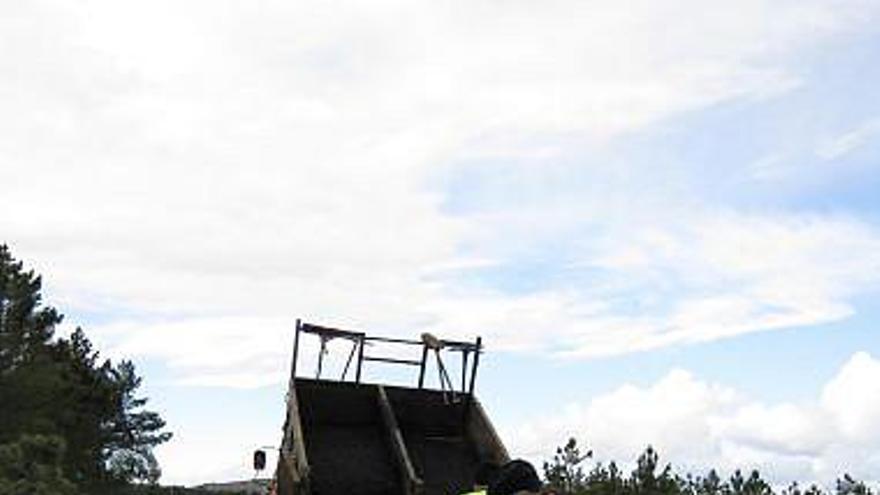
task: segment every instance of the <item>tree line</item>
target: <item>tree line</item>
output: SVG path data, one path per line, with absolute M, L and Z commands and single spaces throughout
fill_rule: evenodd
M 67 337 L 55 336 L 55 327 L 63 321 L 63 315 L 42 301 L 42 278 L 15 259 L 6 245 L 0 243 L 0 495 L 47 495 L 112 494 L 147 495 L 171 493 L 192 495 L 206 492 L 157 485 L 161 470 L 152 449 L 172 438 L 159 414 L 145 409 L 147 399 L 137 394 L 142 381 L 131 361 L 103 359 L 80 327 Z M 625 473 L 616 463 L 596 463 L 587 471 L 582 464 L 593 457 L 592 451 L 583 452 L 572 438 L 542 465 L 547 488 L 560 495 L 777 495 L 874 495 L 870 488 L 846 474 L 838 480 L 832 493 L 814 485 L 802 487 L 795 483 L 777 492 L 756 470 L 745 474 L 739 470 L 723 480 L 714 469 L 701 476 L 676 474 L 669 464 L 662 465 L 656 451 L 650 447 L 639 457 L 633 470 Z
M 102 359 L 80 327 L 67 337 L 55 336 L 55 329 L 64 316 L 42 301 L 42 278 L 14 258 L 6 245 L 0 245 L 0 495 L 58 495 L 155 492 L 161 470 L 152 449 L 169 440 L 171 435 L 159 414 L 145 409 L 147 400 L 137 394 L 142 381 L 131 361 Z
M 845 475 L 837 480 L 833 492 L 829 492 L 815 485 L 804 487 L 795 482 L 783 489 L 777 490 L 764 480 L 756 469 L 746 474 L 737 469 L 729 478 L 722 479 L 714 469 L 701 477 L 690 474 L 682 475 L 675 472 L 670 464 L 662 464 L 655 449 L 648 447 L 639 457 L 633 470 L 625 473 L 614 461 L 607 464 L 597 463 L 589 470 L 584 470 L 583 463 L 593 457 L 593 451 L 583 452 L 573 437 L 564 446 L 560 446 L 552 458 L 543 464 L 544 477 L 548 489 L 560 495 L 865 495 L 874 495 L 873 491 L 862 482 Z

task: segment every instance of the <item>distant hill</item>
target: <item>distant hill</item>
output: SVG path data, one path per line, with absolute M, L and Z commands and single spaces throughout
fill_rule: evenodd
M 221 483 L 207 483 L 193 488 L 196 490 L 212 493 L 247 495 L 265 495 L 268 489 L 269 479 L 259 479 L 257 480 L 249 480 Z

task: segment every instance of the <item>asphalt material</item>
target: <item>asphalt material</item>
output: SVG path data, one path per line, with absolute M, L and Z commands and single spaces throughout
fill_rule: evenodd
M 313 382 L 298 384 L 298 397 L 311 476 L 312 495 L 403 495 L 401 480 L 381 417 L 378 404 L 378 389 L 374 386 Z M 425 482 L 425 495 L 458 495 L 472 490 L 474 475 L 480 463 L 472 445 L 467 442 L 464 432 L 464 402 L 450 402 L 437 392 L 407 389 L 389 388 L 387 394 L 402 433 L 405 445 L 417 474 Z
M 307 436 L 307 451 L 311 468 L 313 495 L 395 495 L 401 493 L 397 474 L 382 432 L 377 425 L 323 425 L 310 427 Z
M 474 475 L 479 463 L 479 461 L 469 445 L 460 437 L 426 437 L 423 431 L 413 430 L 404 430 L 403 435 L 416 470 L 425 483 L 425 494 L 430 495 L 456 495 L 472 491 Z

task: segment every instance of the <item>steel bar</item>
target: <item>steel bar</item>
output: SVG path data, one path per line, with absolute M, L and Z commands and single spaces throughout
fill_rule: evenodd
M 364 356 L 363 359 L 365 361 L 369 361 L 382 362 L 396 364 L 402 364 L 416 366 L 420 366 L 422 361 L 391 358 L 378 357 L 368 356 Z
M 419 340 L 414 340 L 410 339 L 367 336 L 364 339 L 371 342 L 392 343 L 422 346 L 423 342 Z M 466 349 L 473 350 L 475 346 L 473 343 L 447 340 L 441 340 L 443 347 L 452 350 Z
M 428 353 L 428 346 L 423 344 L 423 351 L 420 366 L 420 371 L 418 383 L 418 388 L 422 389 L 424 385 L 424 381 L 427 363 Z
M 469 354 L 469 350 L 462 350 L 462 361 L 461 384 L 461 392 L 462 394 L 466 393 L 466 383 L 468 362 Z
M 456 400 L 454 385 L 452 383 L 448 373 L 440 355 L 440 351 L 435 348 L 435 353 L 437 361 L 441 386 L 441 390 L 444 395 L 444 401 L 446 396 L 447 390 L 451 393 L 453 402 Z
M 409 339 L 396 338 L 380 337 L 368 336 L 364 338 L 368 341 L 387 343 L 392 343 L 412 345 L 422 345 L 423 342 Z
M 465 349 L 474 350 L 476 347 L 474 343 L 448 340 L 442 340 L 444 347 L 450 350 Z
M 290 379 L 292 385 L 294 378 L 295 380 L 297 365 L 299 344 L 299 340 L 301 328 L 301 320 L 296 318 L 296 328 L 293 348 L 293 352 L 291 368 L 291 374 Z
M 478 368 L 479 364 L 479 358 L 481 353 L 482 343 L 482 337 L 477 337 L 475 346 L 476 350 L 474 357 L 470 379 L 469 391 L 469 395 L 473 396 L 475 386 L 475 382 Z
M 319 379 L 322 373 L 323 361 L 324 356 L 326 352 L 327 339 L 322 336 L 321 338 L 317 369 L 316 374 L 316 379 Z
M 352 348 L 348 358 L 341 377 L 341 381 L 344 381 L 355 353 L 358 347 L 358 341 L 353 341 Z
M 365 336 L 363 332 L 357 332 L 326 327 L 316 325 L 307 323 L 302 323 L 301 328 L 302 332 L 326 336 L 332 338 L 336 338 L 359 339 Z
M 356 373 L 356 384 L 361 382 L 362 369 L 364 357 L 364 353 L 365 337 L 361 336 L 359 340 L 359 351 L 357 368 Z

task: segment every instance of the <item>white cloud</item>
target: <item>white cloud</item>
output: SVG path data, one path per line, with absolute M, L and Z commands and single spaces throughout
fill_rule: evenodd
M 869 142 L 870 140 L 880 134 L 880 119 L 873 119 L 865 122 L 853 129 L 833 138 L 827 140 L 819 145 L 816 151 L 817 155 L 827 160 L 833 160 L 841 157 L 853 151 Z
M 851 296 L 875 288 L 880 280 L 880 236 L 871 225 L 850 218 L 789 215 L 749 215 L 719 212 L 680 212 L 678 219 L 659 226 L 649 219 L 643 222 L 623 221 L 609 232 L 598 235 L 595 247 L 586 247 L 583 262 L 586 267 L 603 269 L 607 275 L 598 277 L 598 289 L 589 294 L 600 300 L 624 300 L 637 310 L 624 311 L 613 305 L 593 316 L 594 325 L 584 325 L 578 335 L 580 344 L 565 350 L 565 354 L 577 356 L 600 356 L 677 344 L 709 341 L 751 332 L 820 324 L 845 318 L 855 311 L 848 301 Z
M 656 281 L 675 281 L 673 304 L 655 306 L 648 300 L 637 314 L 616 312 L 615 298 L 590 298 L 576 292 L 557 291 L 513 296 L 486 290 L 464 290 L 427 296 L 404 294 L 408 310 L 395 322 L 379 312 L 362 318 L 339 319 L 327 303 L 325 313 L 304 316 L 344 327 L 363 328 L 412 337 L 421 329 L 466 339 L 482 333 L 491 350 L 549 352 L 578 357 L 596 357 L 717 339 L 743 333 L 832 321 L 851 313 L 846 297 L 877 281 L 877 236 L 864 224 L 844 219 L 720 215 L 684 223 L 688 228 L 666 232 L 633 230 L 633 237 L 610 237 L 632 250 L 617 258 L 612 243 L 600 246 L 594 259 L 615 269 L 616 283 L 599 285 L 628 293 L 649 294 L 671 290 Z M 626 386 L 585 406 L 573 406 L 562 416 L 509 438 L 529 454 L 568 434 L 586 432 L 592 446 L 618 459 L 629 459 L 649 441 L 684 463 L 701 459 L 727 469 L 736 463 L 761 466 L 783 478 L 809 479 L 820 474 L 827 477 L 863 464 L 846 448 L 878 437 L 871 420 L 878 406 L 874 376 L 878 362 L 860 353 L 827 385 L 819 405 L 759 404 L 728 388 L 704 382 L 683 371 L 676 371 L 649 389 Z M 218 316 L 140 322 L 131 320 L 90 328 L 90 334 L 114 356 L 134 356 L 158 359 L 172 370 L 175 384 L 250 388 L 276 385 L 286 381 L 294 321 L 283 317 L 236 317 Z M 173 456 L 162 455 L 169 481 L 192 482 L 205 481 L 187 470 L 187 457 Z M 300 364 L 302 374 L 315 370 L 313 341 Z M 343 348 L 326 367 L 337 373 L 346 354 Z M 325 294 L 314 294 L 315 300 L 335 297 L 328 283 Z M 247 475 L 245 464 L 239 464 L 235 476 Z M 242 450 L 225 450 L 226 460 Z M 336 291 L 336 302 L 343 301 L 344 292 Z M 191 452 L 199 450 L 202 444 L 190 443 Z M 474 265 L 466 260 L 451 267 Z M 633 433 L 621 438 L 620 430 Z
M 424 328 L 467 336 L 482 332 L 495 348 L 563 352 L 579 356 L 609 355 L 842 318 L 852 311 L 846 298 L 870 285 L 877 277 L 877 234 L 859 221 L 836 218 L 708 214 L 670 223 L 681 203 L 652 197 L 631 184 L 549 211 L 511 211 L 497 217 L 451 216 L 440 209 L 444 196 L 430 183 L 437 169 L 463 157 L 517 156 L 546 158 L 570 152 L 568 140 L 548 147 L 542 137 L 562 136 L 595 144 L 686 113 L 736 99 L 759 100 L 781 94 L 802 83 L 797 61 L 813 46 L 874 25 L 879 4 L 860 0 L 741 1 L 709 5 L 699 0 L 616 2 L 471 2 L 459 6 L 435 2 L 241 2 L 231 1 L 75 2 L 48 0 L 0 6 L 0 234 L 45 277 L 51 301 L 66 311 L 101 316 L 87 330 L 116 355 L 154 357 L 170 367 L 178 384 L 256 387 L 284 380 L 293 315 L 336 325 L 412 334 Z M 597 281 L 595 292 L 559 287 L 514 297 L 500 288 L 475 289 L 439 276 L 471 265 L 503 265 L 527 236 L 538 237 L 598 219 L 601 249 L 584 249 L 584 261 L 615 275 Z M 654 307 L 645 295 L 636 310 L 618 311 L 621 298 L 639 288 L 660 292 L 670 307 Z M 208 442 L 214 461 L 219 466 L 221 448 Z
M 831 413 L 837 429 L 851 441 L 875 445 L 880 441 L 880 427 L 875 420 L 880 414 L 880 362 L 863 352 L 855 355 L 834 379 L 827 384 L 821 396 L 822 405 Z
M 288 372 L 294 322 L 267 318 L 247 318 L 225 317 L 150 323 L 120 322 L 97 327 L 89 330 L 90 337 L 104 344 L 108 357 L 115 358 L 137 356 L 143 358 L 157 358 L 180 377 L 177 383 L 188 385 L 217 385 L 249 388 L 284 383 Z
M 709 468 L 720 468 L 728 473 L 734 469 L 759 469 L 775 483 L 784 484 L 794 481 L 831 484 L 835 478 L 847 472 L 859 478 L 876 482 L 880 441 L 875 423 L 866 419 L 876 417 L 880 400 L 880 362 L 866 353 L 857 353 L 846 362 L 816 399 L 808 403 L 781 403 L 767 404 L 724 386 L 706 382 L 685 371 L 675 370 L 648 388 L 626 385 L 582 404 L 568 406 L 563 413 L 517 426 L 517 434 L 510 434 L 514 452 L 538 459 L 549 458 L 554 447 L 573 435 L 595 451 L 597 460 L 631 462 L 650 444 L 660 450 L 661 457 L 681 470 L 702 474 Z
M 187 486 L 211 482 L 223 482 L 250 479 L 254 476 L 251 456 L 254 450 L 261 448 L 267 453 L 267 468 L 272 469 L 277 461 L 277 451 L 269 445 L 262 445 L 259 439 L 265 439 L 275 445 L 280 425 L 253 424 L 243 421 L 236 425 L 236 431 L 224 431 L 212 427 L 205 428 L 194 422 L 186 430 L 175 433 L 175 441 L 157 447 L 156 454 L 163 471 L 162 484 L 183 484 Z M 263 471 L 259 476 L 266 476 L 267 472 Z
M 771 153 L 760 157 L 748 165 L 748 168 L 751 178 L 757 181 L 775 181 L 790 178 L 797 170 L 792 158 L 782 153 Z
M 261 317 L 220 315 L 171 318 L 161 322 L 122 320 L 93 329 L 119 354 L 157 357 L 182 374 L 182 382 L 255 387 L 283 381 L 293 322 L 285 313 L 293 306 L 304 309 L 297 316 L 345 328 L 368 329 L 412 338 L 422 331 L 468 339 L 481 334 L 493 350 L 554 353 L 571 358 L 592 358 L 723 339 L 747 333 L 821 324 L 841 320 L 855 313 L 849 298 L 875 288 L 880 281 L 880 236 L 869 224 L 843 217 L 747 215 L 705 212 L 681 218 L 681 222 L 664 228 L 621 222 L 630 229 L 607 231 L 594 238 L 596 244 L 583 252 L 583 266 L 603 270 L 588 287 L 556 288 L 516 295 L 491 288 L 473 288 L 412 277 L 408 282 L 376 279 L 381 276 L 363 269 L 345 274 L 339 269 L 296 293 L 290 306 L 263 280 L 229 277 L 231 289 L 264 292 L 273 306 Z M 471 269 L 472 261 L 448 264 L 443 269 Z M 208 296 L 235 298 L 219 285 Z M 481 226 L 490 233 L 492 225 Z M 490 251 L 489 257 L 503 256 Z M 254 370 L 243 375 L 241 369 Z
M 697 1 L 524 4 L 475 3 L 461 9 L 427 3 L 269 4 L 258 7 L 233 2 L 97 2 L 83 5 L 59 1 L 6 7 L 0 45 L 0 230 L 19 254 L 49 276 L 49 291 L 60 307 L 113 317 L 123 349 L 178 361 L 175 351 L 157 349 L 144 336 L 154 331 L 184 342 L 247 319 L 289 318 L 292 315 L 398 332 L 413 325 L 493 333 L 502 348 L 551 347 L 560 336 L 573 337 L 572 355 L 608 355 L 759 330 L 838 320 L 851 312 L 845 298 L 877 276 L 873 231 L 858 223 L 838 219 L 685 216 L 693 225 L 662 221 L 657 228 L 610 231 L 599 264 L 651 289 L 660 275 L 653 264 L 683 280 L 677 304 L 661 311 L 621 315 L 606 294 L 553 289 L 512 297 L 502 290 L 469 291 L 433 275 L 471 260 L 505 261 L 505 247 L 519 245 L 519 229 L 539 238 L 544 232 L 579 225 L 606 213 L 633 210 L 632 196 L 640 193 L 624 185 L 575 211 L 515 211 L 497 219 L 448 215 L 439 208 L 444 194 L 426 184 L 452 157 L 477 156 L 521 137 L 574 135 L 601 140 L 689 111 L 736 98 L 763 98 L 797 84 L 798 74 L 788 57 L 836 35 L 870 26 L 876 5 L 850 0 L 840 2 L 770 2 L 761 0 L 709 6 Z M 558 324 L 543 336 L 510 331 L 546 321 L 549 313 Z M 461 246 L 490 243 L 484 253 L 465 253 Z M 229 370 L 218 370 L 202 380 L 222 382 Z M 674 203 L 659 201 L 664 215 L 676 215 Z M 605 230 L 623 217 L 608 214 Z

